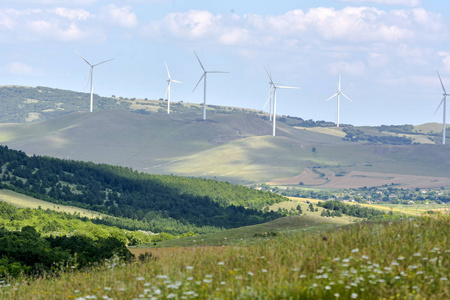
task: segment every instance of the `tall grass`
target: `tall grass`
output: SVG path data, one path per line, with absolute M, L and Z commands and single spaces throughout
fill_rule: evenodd
M 441 216 L 436 218 L 428 217 L 412 218 L 399 221 L 365 222 L 328 231 L 312 233 L 293 233 L 270 238 L 259 244 L 248 246 L 182 249 L 169 255 L 163 255 L 156 260 L 150 259 L 145 262 L 138 261 L 129 265 L 115 265 L 110 263 L 106 266 L 86 272 L 64 273 L 58 279 L 21 280 L 8 283 L 4 282 L 0 288 L 0 299 L 193 299 L 401 299 L 450 299 L 449 269 L 450 245 L 449 238 L 450 218 Z

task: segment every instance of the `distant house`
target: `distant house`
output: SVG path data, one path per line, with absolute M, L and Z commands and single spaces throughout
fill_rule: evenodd
M 415 204 L 415 202 L 411 200 L 409 201 L 408 202 L 409 205 L 414 204 Z
M 255 187 L 255 190 L 262 190 L 262 187 Z

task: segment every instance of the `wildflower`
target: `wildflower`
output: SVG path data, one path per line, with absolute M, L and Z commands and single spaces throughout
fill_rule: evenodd
M 111 291 L 111 288 L 109 287 L 105 287 L 102 289 L 109 291 Z
M 190 276 L 186 278 L 186 280 L 191 281 L 194 279 L 192 276 Z
M 351 253 L 353 253 L 359 252 L 359 249 L 357 248 L 353 249 L 352 248 Z
M 395 260 L 391 262 L 391 265 L 396 266 L 398 266 L 399 265 L 397 261 L 396 262 Z
M 212 278 L 213 276 L 208 274 L 204 276 L 207 278 Z
M 338 298 L 340 297 L 339 293 L 335 293 L 334 295 L 337 299 Z
M 298 277 L 301 278 L 306 278 L 306 275 L 304 274 L 302 274 Z
M 209 279 L 203 279 L 203 282 L 207 283 L 211 283 L 213 281 Z
M 443 277 L 439 279 L 442 281 L 446 281 L 449 279 L 447 277 Z
M 406 258 L 401 255 L 400 256 L 399 255 L 397 259 L 399 260 L 403 260 Z
M 193 266 L 186 266 L 187 271 L 188 270 L 192 270 L 193 268 Z
M 168 276 L 166 275 L 157 275 L 156 278 L 163 279 L 168 279 Z
M 422 255 L 421 254 L 420 252 L 419 252 L 415 253 L 412 255 L 417 257 Z
M 368 260 L 370 258 L 368 256 L 364 255 L 362 255 L 362 258 Z
M 436 262 L 437 261 L 437 257 L 430 259 L 429 262 Z
M 218 265 L 224 265 L 224 262 L 218 262 Z
M 352 293 L 351 296 L 352 299 L 356 299 L 358 296 L 358 294 L 356 293 Z
M 168 299 L 175 298 L 178 296 L 175 294 L 171 293 L 165 297 Z
M 221 281 L 220 283 L 221 285 L 225 285 L 227 283 L 225 281 Z
M 292 269 L 293 272 L 299 271 L 299 269 L 297 268 Z
M 326 290 L 330 290 L 331 288 L 331 287 L 327 285 L 326 287 L 325 285 L 325 288 Z
M 266 270 L 268 269 L 262 269 L 261 271 L 265 273 L 269 272 Z
M 136 281 L 142 281 L 146 279 L 143 277 L 138 277 L 137 276 Z
M 247 274 L 251 276 L 255 275 L 254 274 L 254 273 L 249 271 Z

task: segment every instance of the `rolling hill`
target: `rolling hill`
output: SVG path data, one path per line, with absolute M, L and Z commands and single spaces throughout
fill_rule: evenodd
M 0 123 L 0 143 L 27 153 L 129 167 L 152 174 L 171 174 L 210 178 L 244 184 L 268 182 L 280 185 L 295 185 L 301 182 L 311 187 L 336 188 L 391 184 L 410 188 L 450 186 L 449 177 L 449 147 L 436 144 L 440 128 L 438 124 L 367 127 L 353 127 L 334 128 L 330 122 L 306 120 L 287 116 L 280 117 L 277 126 L 277 137 L 271 137 L 272 125 L 261 112 L 229 107 L 209 106 L 208 120 L 201 120 L 201 106 L 197 104 L 173 103 L 173 114 L 157 113 L 165 111 L 166 102 L 157 100 L 142 100 L 117 97 L 103 98 L 97 96 L 97 110 L 93 113 L 81 112 L 86 94 L 48 88 L 0 87 L 0 96 L 5 97 L 8 108 L 5 113 L 28 115 L 34 110 L 40 117 L 32 122 L 26 122 L 26 118 L 13 118 L 17 123 Z M 414 145 L 395 145 L 383 144 L 389 137 L 410 138 Z M 362 141 L 345 141 L 347 128 L 370 139 Z M 12 100 L 16 100 L 16 107 L 11 106 Z M 381 142 L 369 142 L 375 138 Z

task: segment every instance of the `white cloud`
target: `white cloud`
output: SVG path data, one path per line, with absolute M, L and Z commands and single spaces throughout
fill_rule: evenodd
M 372 3 L 390 5 L 404 6 L 415 7 L 419 6 L 422 4 L 422 0 L 340 0 L 343 2 L 349 2 L 357 4 Z
M 338 61 L 340 62 L 332 63 L 329 67 L 330 73 L 336 75 L 342 73 L 344 73 L 349 74 L 354 76 L 361 75 L 365 73 L 366 67 L 364 63 L 362 62 L 354 62 Z
M 30 76 L 34 74 L 34 72 L 33 68 L 25 63 L 21 62 L 12 62 L 7 65 L 7 67 L 8 71 L 12 74 L 17 75 L 25 75 Z
M 441 57 L 442 62 L 446 70 L 450 70 L 450 52 L 443 51 L 439 51 L 438 54 L 439 57 Z
M 71 9 L 61 7 L 53 9 L 53 13 L 56 15 L 66 18 L 72 21 L 82 21 L 86 20 L 91 16 L 89 12 L 83 9 Z
M 112 24 L 127 28 L 132 28 L 138 26 L 138 21 L 136 15 L 132 11 L 132 6 L 127 6 L 119 7 L 113 4 L 111 4 L 102 8 L 100 18 Z
M 16 3 L 20 1 L 22 3 L 27 4 L 48 5 L 69 5 L 73 6 L 86 5 L 92 5 L 98 1 L 99 0 L 2 0 L 8 3 Z
M 209 11 L 191 10 L 185 13 L 172 13 L 166 16 L 161 22 L 160 27 L 163 31 L 171 33 L 173 36 L 184 39 L 197 39 L 211 36 L 217 34 L 221 26 L 220 22 L 221 16 L 219 15 L 215 16 Z

